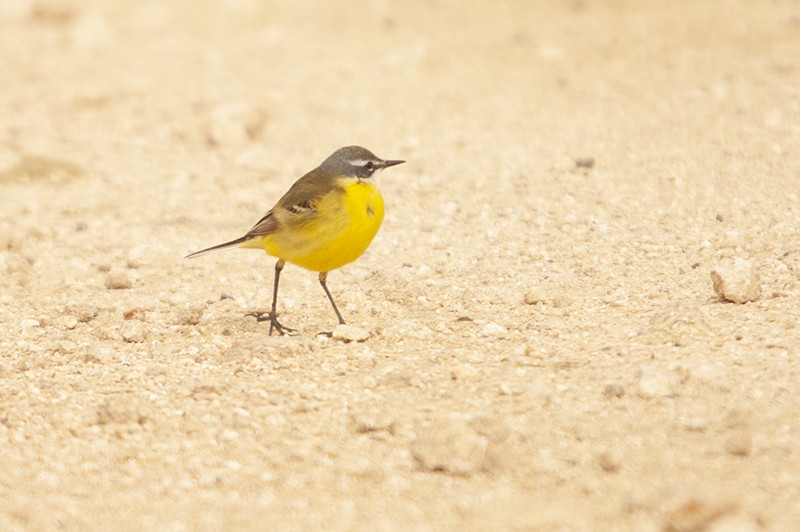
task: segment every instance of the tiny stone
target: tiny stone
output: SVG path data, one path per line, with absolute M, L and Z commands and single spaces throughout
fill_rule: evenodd
M 569 307 L 572 303 L 572 299 L 568 296 L 561 295 L 553 298 L 552 301 L 552 305 L 556 308 L 565 308 Z
M 538 289 L 534 288 L 527 291 L 524 296 L 524 303 L 528 305 L 533 305 L 544 301 L 544 296 Z
M 40 321 L 36 319 L 28 318 L 20 321 L 20 325 L 23 329 L 27 328 L 31 328 L 40 327 L 41 325 Z
M 61 322 L 64 327 L 69 330 L 73 329 L 78 326 L 79 321 L 75 316 L 71 315 L 67 315 L 62 318 Z
M 80 304 L 76 305 L 73 305 L 68 309 L 70 313 L 76 317 L 79 322 L 84 323 L 88 322 L 92 320 L 98 315 L 98 311 L 96 307 L 92 305 L 86 304 Z
M 191 307 L 184 307 L 179 310 L 176 320 L 179 325 L 197 325 L 201 321 L 205 309 L 201 306 L 193 306 Z
M 644 398 L 665 397 L 671 397 L 676 395 L 681 380 L 678 374 L 665 368 L 646 368 L 643 371 L 638 384 L 638 391 L 640 396 Z
M 504 335 L 509 332 L 506 328 L 498 324 L 490 322 L 485 324 L 481 330 L 479 335 L 486 337 L 495 337 Z
M 595 163 L 595 159 L 592 157 L 580 157 L 575 159 L 575 164 L 577 168 L 586 168 L 590 169 L 594 167 Z
M 236 441 L 239 437 L 239 432 L 231 428 L 226 427 L 222 431 L 219 436 L 220 440 L 225 441 Z
M 598 464 L 603 471 L 611 473 L 612 472 L 617 472 L 620 468 L 622 464 L 622 457 L 620 453 L 611 449 L 605 449 L 598 454 L 597 459 Z
M 711 274 L 713 289 L 720 299 L 740 304 L 760 300 L 762 293 L 760 277 L 752 262 L 736 256 L 733 260 L 716 268 Z
M 125 341 L 131 343 L 139 343 L 145 340 L 145 332 L 141 322 L 136 320 L 126 320 L 120 330 L 120 334 Z
M 733 431 L 726 440 L 724 445 L 726 452 L 732 455 L 743 457 L 750 455 L 752 451 L 753 441 L 749 430 L 742 428 Z
M 708 419 L 702 416 L 694 416 L 686 419 L 682 422 L 682 426 L 687 430 L 695 432 L 703 432 L 708 429 L 709 423 Z
M 603 396 L 607 398 L 618 398 L 623 396 L 625 391 L 623 385 L 618 383 L 609 383 L 604 386 L 603 392 Z
M 337 325 L 332 334 L 332 338 L 347 343 L 355 341 L 356 342 L 362 342 L 366 340 L 370 337 L 369 331 L 356 327 L 343 324 Z
M 133 320 L 146 321 L 146 310 L 142 308 L 137 307 L 127 309 L 123 313 L 123 318 L 126 320 Z
M 132 286 L 132 282 L 127 272 L 120 270 L 112 270 L 106 278 L 105 283 L 105 287 L 108 289 L 130 289 Z

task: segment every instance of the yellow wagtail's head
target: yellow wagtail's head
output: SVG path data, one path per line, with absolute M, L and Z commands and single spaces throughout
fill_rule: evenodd
M 332 175 L 345 177 L 356 178 L 360 180 L 369 179 L 378 171 L 388 167 L 400 164 L 406 162 L 401 160 L 384 160 L 378 157 L 365 148 L 358 146 L 349 146 L 338 149 L 323 162 L 319 168 L 325 172 Z

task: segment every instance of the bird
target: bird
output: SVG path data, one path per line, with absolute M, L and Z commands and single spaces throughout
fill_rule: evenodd
M 192 258 L 235 247 L 264 250 L 267 254 L 278 259 L 275 265 L 271 311 L 251 313 L 257 320 L 270 322 L 269 335 L 275 330 L 281 335 L 298 331 L 280 323 L 277 318 L 277 303 L 280 275 L 287 262 L 318 273 L 319 282 L 331 304 L 340 325 L 345 322 L 327 285 L 328 273 L 356 260 L 365 252 L 380 228 L 384 215 L 383 199 L 375 183 L 375 176 L 383 169 L 404 163 L 404 160 L 383 160 L 361 146 L 346 146 L 335 151 L 317 167 L 299 178 L 268 212 L 242 237 L 189 254 L 185 258 Z

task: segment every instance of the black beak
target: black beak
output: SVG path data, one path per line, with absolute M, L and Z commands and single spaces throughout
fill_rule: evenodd
M 376 169 L 381 169 L 386 168 L 404 163 L 407 161 L 399 160 L 384 160 L 376 164 Z

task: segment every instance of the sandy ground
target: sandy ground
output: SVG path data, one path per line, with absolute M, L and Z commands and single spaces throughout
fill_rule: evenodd
M 0 457 L 0 529 L 9 530 L 453 529 L 750 531 L 800 529 L 800 302 L 800 157 L 800 4 L 793 1 L 641 1 L 460 2 L 456 1 L 266 2 L 247 0 L 140 2 L 14 0 L 0 4 Z M 189 261 L 184 254 L 243 234 L 294 180 L 341 145 L 362 144 L 382 157 L 408 160 L 380 176 L 388 214 L 375 242 L 359 261 L 331 274 L 328 282 L 350 324 L 370 332 L 369 340 L 349 343 L 319 335 L 336 321 L 313 273 L 287 265 L 282 280 L 281 319 L 301 332 L 293 337 L 268 337 L 266 324 L 244 315 L 269 306 L 274 260 L 257 251 L 237 250 Z M 747 304 L 723 303 L 712 288 L 711 271 L 725 272 L 738 256 Z

